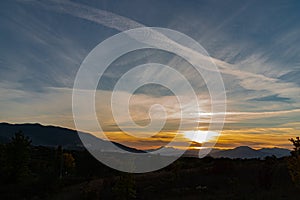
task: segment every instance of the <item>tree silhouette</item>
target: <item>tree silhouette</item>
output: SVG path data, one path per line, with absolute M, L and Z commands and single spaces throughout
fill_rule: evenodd
M 135 199 L 136 197 L 136 189 L 135 180 L 133 174 L 127 173 L 122 173 L 121 176 L 119 176 L 114 187 L 113 186 L 113 191 L 116 199 L 122 200 L 126 200 Z
M 31 141 L 28 137 L 23 135 L 21 131 L 19 131 L 12 137 L 10 142 L 5 146 L 5 167 L 4 167 L 8 176 L 9 180 L 13 182 L 18 182 L 26 180 L 26 179 L 30 174 L 29 166 L 30 158 L 30 153 Z
M 293 182 L 294 182 L 297 187 L 300 187 L 300 141 L 299 137 L 295 137 L 297 138 L 295 139 L 292 138 L 288 140 L 293 143 L 294 147 L 294 149 L 291 153 L 291 155 L 288 159 L 288 166 L 289 172 Z
M 63 146 L 58 146 L 56 150 L 55 151 L 54 165 L 53 168 L 55 176 L 58 175 L 59 179 L 62 179 L 63 177 L 63 176 L 71 174 L 74 170 L 76 165 L 75 164 L 75 160 L 72 154 L 64 151 L 62 147 Z
M 63 153 L 63 164 L 64 172 L 65 174 L 69 174 L 72 173 L 73 169 L 74 171 L 75 165 L 75 160 L 72 154 L 70 153 Z
M 297 138 L 295 139 L 292 138 L 288 140 L 292 142 L 294 147 L 294 151 L 290 152 L 292 153 L 292 155 L 296 156 L 300 154 L 300 138 L 299 137 L 295 137 Z
M 4 152 L 5 148 L 4 150 L 4 145 L 0 144 L 0 163 L 3 163 L 1 164 L 0 165 L 0 180 L 3 180 L 3 179 L 5 175 L 5 170 L 4 172 L 5 167 L 4 162 L 5 164 L 5 158 L 4 154 L 5 156 L 5 150 Z M 0 181 L 1 182 L 3 181 Z

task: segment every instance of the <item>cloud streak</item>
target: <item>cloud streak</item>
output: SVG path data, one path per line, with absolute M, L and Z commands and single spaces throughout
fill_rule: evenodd
M 162 46 L 168 45 L 186 52 L 191 60 L 212 60 L 218 67 L 223 76 L 228 96 L 227 126 L 220 144 L 230 145 L 229 139 L 225 141 L 224 137 L 241 137 L 234 140 L 236 145 L 241 144 L 245 139 L 250 145 L 251 141 L 257 142 L 252 132 L 257 131 L 263 133 L 259 142 L 252 145 L 272 145 L 262 141 L 272 135 L 271 131 L 277 131 L 283 134 L 276 136 L 277 145 L 286 145 L 286 142 L 280 143 L 279 138 L 295 136 L 290 133 L 299 126 L 295 121 L 299 118 L 300 108 L 300 90 L 297 81 L 289 81 L 289 79 L 282 79 L 282 76 L 293 74 L 299 67 L 299 49 L 296 45 L 299 41 L 299 26 L 294 28 L 286 28 L 275 36 L 274 48 L 285 47 L 282 51 L 284 56 L 288 57 L 291 61 L 280 63 L 273 55 L 277 53 L 272 51 L 265 52 L 261 49 L 244 50 L 249 47 L 247 42 L 229 40 L 213 59 L 200 54 L 192 49 L 183 46 L 160 34 L 151 32 L 147 33 L 152 37 L 157 37 Z M 22 15 L 11 16 L 10 21 L 16 29 L 17 34 L 30 44 L 25 43 L 20 47 L 29 46 L 16 54 L 26 56 L 17 58 L 15 54 L 4 54 L 0 60 L 2 79 L 0 83 L 1 103 L 1 115 L 0 120 L 12 122 L 38 122 L 74 128 L 71 110 L 71 87 L 76 70 L 84 56 L 94 43 L 89 46 L 85 46 L 68 37 L 60 28 L 53 27 L 37 18 L 31 17 L 21 18 L 27 12 L 22 11 Z M 145 26 L 141 23 L 117 14 L 70 1 L 37 1 L 21 1 L 21 4 L 32 8 L 50 11 L 49 15 L 52 20 L 51 13 L 57 13 L 88 21 L 102 28 L 107 28 L 122 31 Z M 132 111 L 132 116 L 137 123 L 146 124 L 148 120 L 148 109 L 151 104 L 158 103 L 165 105 L 169 112 L 170 120 L 168 126 L 163 130 L 166 135 L 174 131 L 179 121 L 179 111 L 172 96 L 168 95 L 154 97 L 149 95 L 137 94 L 135 98 L 136 107 Z M 201 129 L 205 130 L 212 116 L 226 113 L 212 113 L 208 94 L 203 94 L 205 84 L 196 82 L 199 87 L 202 113 L 194 113 L 185 122 L 189 129 L 189 120 L 194 120 L 200 118 Z M 233 22 L 238 15 L 249 11 L 247 5 L 227 19 L 225 23 L 221 23 L 207 30 L 207 36 L 202 38 L 208 39 L 213 36 L 224 37 L 224 29 L 228 26 L 236 26 Z M 108 132 L 119 132 L 114 121 L 111 117 L 106 104 L 98 105 L 98 109 L 105 112 L 99 113 Z M 173 65 L 192 81 L 197 79 L 193 70 L 189 70 L 190 66 L 174 57 L 166 62 Z M 121 62 L 116 70 L 143 58 L 134 57 L 130 60 Z M 115 79 L 119 74 L 112 70 L 106 77 Z M 168 77 L 174 85 L 178 84 L 176 77 Z M 256 129 L 256 126 L 265 126 L 269 130 Z M 46 52 L 44 57 L 39 55 L 40 49 Z M 235 130 L 241 128 L 244 125 L 244 129 L 233 131 L 229 134 L 228 129 Z M 276 102 L 268 97 L 278 97 Z M 110 91 L 98 91 L 108 95 Z M 238 59 L 239 54 L 243 54 L 242 59 Z M 29 9 L 27 13 L 35 13 Z M 284 127 L 293 129 L 280 129 Z M 88 41 L 85 37 L 81 40 Z M 199 21 L 200 17 L 194 20 Z M 226 56 L 231 57 L 225 60 Z M 27 77 L 26 82 L 23 77 Z M 90 116 L 86 116 L 87 121 Z
M 141 27 L 145 26 L 135 21 L 108 11 L 93 8 L 82 4 L 74 3 L 72 1 L 66 0 L 61 1 L 59 0 L 51 0 L 49 1 L 35 1 L 35 3 L 39 4 L 41 7 L 47 10 L 55 11 L 56 12 L 69 14 L 73 16 L 88 20 L 102 25 L 111 28 L 115 29 L 119 31 L 124 31 L 130 29 Z
M 199 59 L 199 55 L 203 59 L 211 59 L 219 68 L 222 74 L 226 74 L 235 77 L 235 80 L 239 80 L 241 86 L 246 89 L 250 90 L 261 91 L 267 91 L 266 95 L 278 94 L 279 96 L 284 97 L 290 98 L 294 100 L 298 103 L 300 96 L 300 91 L 298 86 L 292 83 L 285 83 L 278 79 L 274 78 L 268 77 L 262 74 L 258 74 L 238 69 L 241 63 L 234 64 L 230 64 L 224 61 L 214 58 L 206 58 L 201 55 L 193 50 L 186 47 L 182 46 L 158 33 L 155 33 L 153 37 L 160 37 L 161 45 L 170 45 L 174 46 L 174 48 L 178 47 L 187 52 L 191 59 Z M 123 31 L 134 28 L 143 27 L 144 25 L 128 18 L 110 12 L 71 2 L 72 1 L 49 1 L 51 2 L 46 1 L 41 4 L 45 9 L 50 9 L 54 11 L 59 12 L 65 13 L 103 25 L 121 31 Z

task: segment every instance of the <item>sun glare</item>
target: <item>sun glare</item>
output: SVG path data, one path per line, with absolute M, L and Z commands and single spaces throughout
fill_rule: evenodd
M 191 141 L 199 143 L 202 143 L 214 140 L 218 135 L 218 133 L 211 131 L 205 131 L 197 130 L 195 131 L 186 131 L 183 133 L 184 137 L 190 140 Z

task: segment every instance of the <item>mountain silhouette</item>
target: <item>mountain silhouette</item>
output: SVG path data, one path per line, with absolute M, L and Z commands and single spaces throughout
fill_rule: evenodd
M 290 154 L 290 150 L 286 149 L 278 148 L 264 148 L 257 150 L 251 148 L 247 146 L 241 146 L 233 149 L 225 150 L 221 150 L 210 153 L 210 156 L 217 158 L 223 157 L 226 158 L 233 158 L 231 159 L 238 158 L 245 158 L 249 159 L 254 158 L 263 158 L 269 156 L 273 156 L 280 157 L 289 156 Z
M 5 143 L 9 141 L 10 139 L 16 132 L 21 131 L 24 135 L 29 137 L 32 141 L 32 144 L 38 146 L 49 146 L 55 147 L 60 145 L 64 148 L 69 149 L 84 149 L 84 146 L 80 138 L 80 137 L 85 139 L 85 143 L 90 146 L 94 150 L 107 151 L 114 152 L 118 152 L 122 149 L 129 152 L 144 153 L 144 151 L 129 147 L 115 142 L 111 142 L 115 145 L 110 145 L 110 142 L 98 138 L 90 134 L 69 129 L 55 126 L 46 126 L 39 124 L 18 124 L 0 123 L 0 142 Z

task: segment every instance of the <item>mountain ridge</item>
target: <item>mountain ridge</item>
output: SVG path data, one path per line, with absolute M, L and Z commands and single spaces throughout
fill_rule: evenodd
M 282 148 L 277 147 L 269 148 L 264 148 L 258 149 L 256 150 L 248 146 L 241 146 L 231 149 L 223 150 L 219 150 L 215 152 L 208 154 L 212 157 L 217 158 L 221 158 L 221 157 L 234 159 L 237 158 L 244 158 L 248 159 L 257 158 L 264 158 L 268 156 L 275 156 L 279 158 L 282 157 L 289 156 L 290 154 L 290 150 Z
M 114 144 L 113 148 L 109 141 L 106 141 L 96 137 L 91 134 L 63 127 L 56 126 L 50 125 L 44 125 L 37 123 L 12 124 L 5 122 L 0 122 L 0 142 L 4 143 L 9 141 L 12 136 L 17 132 L 21 131 L 24 135 L 29 137 L 32 141 L 32 144 L 38 146 L 47 146 L 51 147 L 60 146 L 67 149 L 84 149 L 84 146 L 80 138 L 84 138 L 86 145 L 90 145 L 95 147 L 94 151 L 95 150 L 118 152 L 120 151 L 120 149 L 130 152 L 139 153 L 144 153 L 144 151 L 126 146 L 122 144 L 115 142 L 111 142 Z

